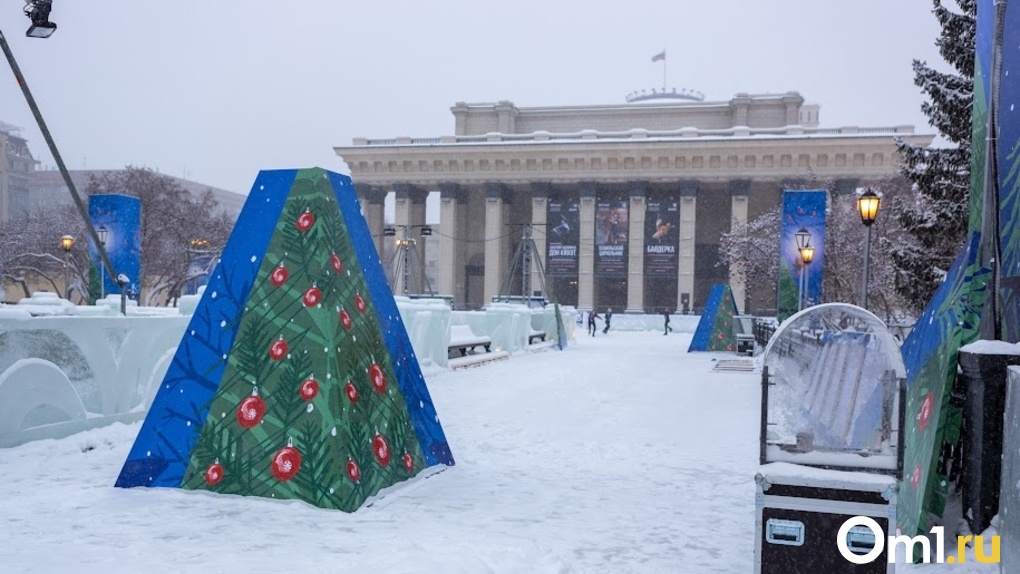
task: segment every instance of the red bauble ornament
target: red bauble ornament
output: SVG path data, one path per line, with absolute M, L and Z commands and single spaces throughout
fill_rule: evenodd
M 348 382 L 345 387 L 345 392 L 349 400 L 352 404 L 357 403 L 359 397 L 358 392 L 355 386 L 350 382 Z
M 340 321 L 345 330 L 349 331 L 352 327 L 352 321 L 349 314 L 345 310 L 341 310 L 339 315 Z
M 357 309 L 360 313 L 364 313 L 367 309 L 367 306 L 365 301 L 360 294 L 356 294 L 355 301 L 355 305 Z
M 349 458 L 346 468 L 347 474 L 352 481 L 356 483 L 360 481 L 360 470 L 356 462 Z
M 382 370 L 377 364 L 373 362 L 369 369 L 369 378 L 374 389 L 379 393 L 384 393 L 386 389 L 386 380 Z
M 303 299 L 303 304 L 307 307 L 312 307 L 318 304 L 322 298 L 322 293 L 320 289 L 314 285 L 305 292 Z
M 224 469 L 222 465 L 220 465 L 217 459 L 214 463 L 210 465 L 204 475 L 205 481 L 209 486 L 214 486 L 221 482 L 224 476 Z
M 306 232 L 312 227 L 315 222 L 315 216 L 310 211 L 306 211 L 300 215 L 296 222 L 297 229 L 301 232 Z
M 289 276 L 289 272 L 285 266 L 281 265 L 279 267 L 275 268 L 271 274 L 270 279 L 271 284 L 276 287 L 280 287 L 288 280 Z
M 310 377 L 304 381 L 300 387 L 299 392 L 301 398 L 307 401 L 311 401 L 319 393 L 319 383 L 312 377 Z
M 282 360 L 287 354 L 288 350 L 288 346 L 281 336 L 281 338 L 274 342 L 269 349 L 270 358 L 275 361 Z
M 330 257 L 330 262 L 334 271 L 338 274 L 343 273 L 343 266 L 340 259 L 337 254 L 333 253 Z
M 412 457 L 409 453 L 405 452 L 402 456 L 402 461 L 405 469 L 409 473 L 413 472 L 414 468 L 414 462 Z
M 388 466 L 390 459 L 390 451 L 388 443 L 383 435 L 376 434 L 372 441 L 373 454 L 374 454 L 378 462 L 384 467 Z
M 928 393 L 923 402 L 917 417 L 918 424 L 918 428 L 920 431 L 924 431 L 928 425 L 934 404 L 934 397 L 933 393 Z
M 288 442 L 288 446 L 280 449 L 274 454 L 271 465 L 271 471 L 274 476 L 283 483 L 295 477 L 300 468 L 302 460 L 301 453 Z
M 245 398 L 240 404 L 236 412 L 236 418 L 239 424 L 245 429 L 249 429 L 257 425 L 262 419 L 266 411 L 266 405 L 263 399 L 259 398 L 256 387 L 251 395 Z

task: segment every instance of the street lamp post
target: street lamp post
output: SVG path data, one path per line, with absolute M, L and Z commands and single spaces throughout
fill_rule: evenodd
M 802 263 L 798 285 L 798 311 L 802 310 L 803 306 L 805 285 L 806 285 L 806 263 L 804 260 L 805 250 L 810 248 L 810 234 L 806 228 L 802 227 L 795 233 L 796 245 L 801 256 Z
M 100 277 L 101 299 L 105 299 L 105 259 L 101 258 L 100 261 L 101 270 Z M 101 225 L 97 230 L 100 245 L 105 249 L 107 239 L 108 235 L 108 231 L 105 225 Z
M 209 241 L 195 238 L 190 240 L 186 249 L 186 259 L 185 282 L 184 289 L 186 294 L 191 294 L 190 285 L 192 281 L 197 281 L 199 276 L 192 277 L 192 267 L 198 255 L 208 254 Z M 207 274 L 205 269 L 201 269 L 203 275 Z
M 65 285 L 65 298 L 70 300 L 69 291 L 69 255 L 74 243 L 74 237 L 70 235 L 64 235 L 61 239 L 61 246 L 64 251 L 64 263 Z
M 808 300 L 807 294 L 808 290 L 808 283 L 807 278 L 808 272 L 808 268 L 812 261 L 815 249 L 809 245 L 804 248 L 799 250 L 803 264 L 801 276 L 802 278 L 802 296 L 803 302 L 801 308 L 807 306 Z
M 857 198 L 857 207 L 863 223 L 866 228 L 866 233 L 864 251 L 863 276 L 863 283 L 861 301 L 861 307 L 866 309 L 868 305 L 868 288 L 870 268 L 871 227 L 876 219 L 881 200 L 881 197 L 869 188 Z

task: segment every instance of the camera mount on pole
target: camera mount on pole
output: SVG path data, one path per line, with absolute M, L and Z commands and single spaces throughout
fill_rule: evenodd
M 539 252 L 532 236 L 532 224 L 519 224 L 522 228 L 522 238 L 513 256 L 498 295 L 498 301 L 511 301 L 511 291 L 514 277 L 517 272 L 518 266 L 521 270 L 521 290 L 522 302 L 527 304 L 531 298 L 532 268 L 534 264 L 543 297 L 548 297 L 544 266 Z
M 412 274 L 412 268 L 419 281 L 416 295 L 427 293 L 430 297 L 434 295 L 426 273 L 424 263 L 417 248 L 417 240 L 409 237 L 411 229 L 420 229 L 420 235 L 424 237 L 432 235 L 432 228 L 428 225 L 392 225 L 384 228 L 384 236 L 397 236 L 397 228 L 402 229 L 402 237 L 396 240 L 394 253 L 390 263 L 391 278 L 391 288 L 394 295 L 400 294 L 409 297 L 409 284 Z M 401 281 L 399 290 L 397 282 L 398 277 Z

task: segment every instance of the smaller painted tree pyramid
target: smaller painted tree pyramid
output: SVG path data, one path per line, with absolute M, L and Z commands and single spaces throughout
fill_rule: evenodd
M 737 310 L 730 286 L 723 284 L 715 284 L 711 292 L 687 352 L 698 351 L 734 351 L 736 347 L 736 342 L 733 330 Z
M 261 172 L 117 481 L 117 486 L 169 486 L 225 493 L 302 500 L 320 507 L 354 511 L 379 491 L 438 464 L 453 465 L 452 457 L 348 177 L 317 169 Z

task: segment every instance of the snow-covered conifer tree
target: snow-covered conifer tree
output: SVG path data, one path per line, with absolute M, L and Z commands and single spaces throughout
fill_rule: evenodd
M 893 249 L 892 258 L 897 271 L 896 288 L 913 307 L 922 308 L 932 296 L 943 276 L 964 244 L 967 232 L 971 139 L 971 114 L 973 89 L 976 0 L 954 0 L 961 11 L 956 12 L 943 5 L 943 0 L 933 0 L 935 14 L 943 29 L 936 43 L 943 58 L 955 69 L 956 73 L 938 71 L 925 62 L 914 60 L 915 83 L 929 98 L 921 107 L 931 123 L 948 142 L 946 147 L 923 148 L 900 141 L 897 145 L 904 162 L 901 172 L 917 187 L 916 199 L 894 206 L 898 219 L 907 233 Z

